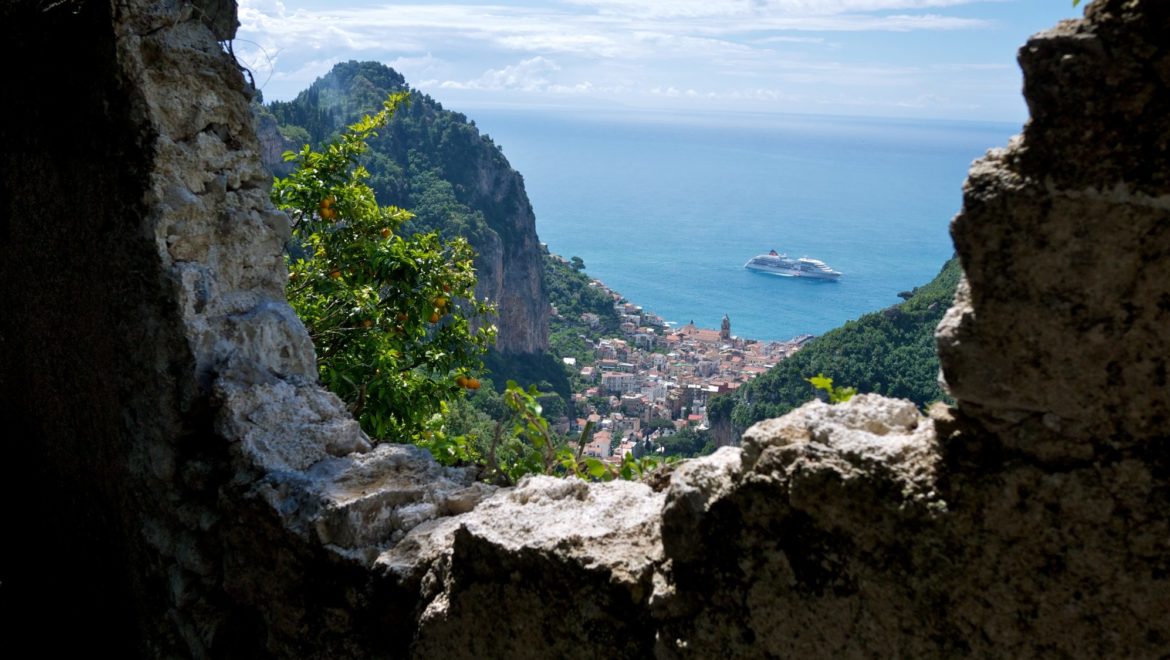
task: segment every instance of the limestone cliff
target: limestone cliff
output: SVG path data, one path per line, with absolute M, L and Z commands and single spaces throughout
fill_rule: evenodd
M 292 169 L 292 163 L 283 160 L 283 154 L 288 151 L 296 151 L 304 145 L 299 145 L 283 136 L 280 132 L 276 118 L 261 105 L 257 103 L 252 106 L 255 123 L 255 129 L 259 147 L 259 155 L 262 163 L 278 177 L 285 177 Z
M 127 0 L 116 3 L 0 4 L 0 37 L 23 97 L 17 122 L 2 124 L 0 300 L 0 428 L 4 428 L 3 498 L 9 534 L 0 548 L 0 603 L 9 644 L 51 655 L 112 650 L 122 657 L 568 658 L 993 657 L 1166 657 L 1170 652 L 1170 492 L 1165 356 L 1170 355 L 1170 159 L 1170 5 L 1156 0 L 1096 0 L 1081 20 L 1034 37 L 1021 54 L 1033 118 L 1023 136 L 974 166 L 953 231 L 965 278 L 938 332 L 943 371 L 959 405 L 922 416 L 912 403 L 865 394 L 837 407 L 816 402 L 748 429 L 742 443 L 643 482 L 596 484 L 536 477 L 507 490 L 474 483 L 467 471 L 441 468 L 418 448 L 369 444 L 335 398 L 315 385 L 313 348 L 283 299 L 285 219 L 271 208 L 243 78 L 221 46 L 235 24 L 221 3 Z
M 542 262 L 534 215 L 525 191 L 523 179 L 510 165 L 499 148 L 463 115 L 446 110 L 437 102 L 415 89 L 408 106 L 400 110 L 383 135 L 370 142 L 372 154 L 365 166 L 373 173 L 370 182 L 382 203 L 396 205 L 416 212 L 415 230 L 465 236 L 477 251 L 478 294 L 499 305 L 497 349 L 505 353 L 533 353 L 547 350 L 549 305 L 541 277 Z M 285 126 L 300 126 L 315 142 L 325 139 L 364 113 L 376 111 L 389 92 L 410 89 L 403 77 L 389 67 L 373 62 L 348 62 L 339 64 L 291 102 L 273 102 L 266 107 Z M 266 164 L 279 173 L 283 165 L 274 146 L 286 143 L 266 115 L 261 117 L 260 135 Z

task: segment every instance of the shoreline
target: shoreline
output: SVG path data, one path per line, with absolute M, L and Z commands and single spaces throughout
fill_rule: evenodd
M 623 294 L 607 285 L 601 280 L 588 274 L 587 270 L 583 269 L 582 274 L 590 280 L 589 286 L 598 288 L 613 298 L 616 307 L 620 304 L 627 306 L 631 306 L 639 312 L 643 318 L 650 321 L 646 326 L 660 328 L 668 332 L 676 332 L 681 328 L 693 326 L 696 330 L 707 332 L 717 332 L 721 330 L 695 325 L 692 320 L 685 324 L 680 322 L 667 320 L 656 313 L 648 310 L 643 306 L 633 302 Z M 731 339 L 735 339 L 750 343 L 787 345 L 792 343 L 801 345 L 818 336 L 810 333 L 802 333 L 785 340 L 761 339 L 731 334 Z M 557 260 L 564 265 L 572 267 L 570 260 L 557 253 L 550 251 L 546 243 L 541 245 L 550 257 Z
M 613 332 L 601 331 L 580 336 L 588 346 L 586 355 L 559 356 L 577 384 L 573 389 L 574 408 L 584 415 L 569 421 L 569 429 L 578 429 L 590 420 L 614 431 L 615 437 L 647 438 L 640 428 L 655 419 L 671 421 L 677 431 L 689 426 L 699 430 L 711 428 L 706 405 L 712 396 L 730 394 L 800 350 L 814 335 L 801 335 L 786 341 L 759 340 L 733 335 L 727 315 L 720 329 L 701 328 L 692 322 L 682 325 L 665 319 L 632 302 L 597 278 L 584 274 L 589 287 L 600 291 L 611 300 L 619 325 Z M 554 318 L 598 330 L 601 318 L 597 313 L 583 312 L 578 320 L 565 317 L 553 306 Z M 567 265 L 572 262 L 550 252 L 549 256 Z

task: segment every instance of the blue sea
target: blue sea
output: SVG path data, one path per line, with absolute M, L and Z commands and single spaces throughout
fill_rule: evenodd
M 482 131 L 490 135 L 524 179 L 537 219 L 537 233 L 555 254 L 582 257 L 588 273 L 668 321 L 716 328 L 726 313 L 737 336 L 780 341 L 805 333 L 817 335 L 862 315 L 899 302 L 898 293 L 929 282 L 953 252 L 947 226 L 961 205 L 961 187 L 971 162 L 1019 131 L 1015 124 L 776 115 L 739 115 L 591 112 L 482 109 L 469 113 Z M 746 260 L 769 249 L 821 259 L 844 275 L 830 282 L 776 276 L 744 270 Z

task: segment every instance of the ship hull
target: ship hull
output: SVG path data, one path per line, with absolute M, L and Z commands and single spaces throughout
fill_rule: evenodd
M 791 277 L 796 277 L 808 279 L 831 280 L 836 280 L 840 277 L 840 273 L 827 273 L 816 271 L 803 271 L 799 269 L 757 265 L 750 262 L 743 267 L 758 272 L 780 276 Z

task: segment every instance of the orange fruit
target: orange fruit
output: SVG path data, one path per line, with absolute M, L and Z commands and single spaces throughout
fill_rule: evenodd
M 460 387 L 466 387 L 468 384 L 468 378 L 464 375 L 460 375 L 455 380 L 456 384 Z
M 331 220 L 337 218 L 337 211 L 334 207 L 336 199 L 332 194 L 321 201 L 319 205 L 319 213 L 322 218 L 327 220 Z
M 388 239 L 392 234 L 392 232 L 390 228 L 383 228 L 380 233 L 382 237 Z
M 440 320 L 440 315 L 438 311 L 434 311 L 431 315 L 429 319 L 430 323 L 436 323 Z
M 446 307 L 447 303 L 447 298 L 443 297 L 444 296 L 440 296 L 435 298 L 433 302 L 435 307 L 440 310 Z
M 480 387 L 480 381 L 476 378 L 469 378 L 466 385 L 468 389 L 474 390 L 478 390 Z
M 364 319 L 361 323 L 361 327 L 367 329 L 372 327 L 374 322 L 370 319 Z
M 338 269 L 334 269 L 330 271 L 329 276 L 330 277 L 334 279 L 340 279 L 341 275 L 341 271 Z

